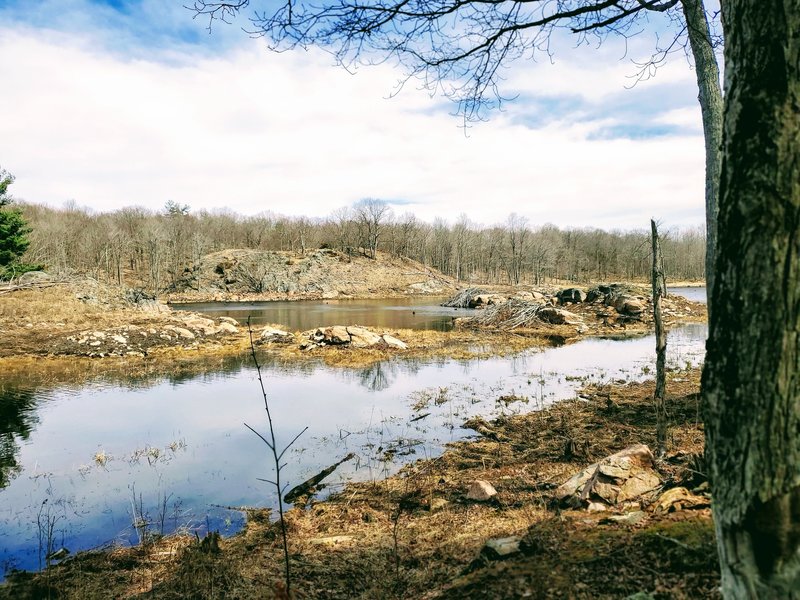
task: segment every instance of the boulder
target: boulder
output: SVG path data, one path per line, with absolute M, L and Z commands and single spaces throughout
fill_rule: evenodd
M 387 334 L 384 334 L 382 337 L 384 342 L 387 346 L 391 348 L 403 350 L 407 349 L 407 344 L 397 338 Z
M 554 324 L 564 324 L 575 325 L 582 324 L 583 322 L 580 316 L 574 313 L 561 309 L 546 306 L 539 310 L 536 316 L 541 320 L 547 323 Z
M 578 503 L 583 504 L 599 501 L 612 505 L 628 501 L 653 491 L 661 484 L 660 479 L 654 469 L 653 454 L 646 445 L 638 444 L 625 449 L 585 468 L 555 490 L 556 499 L 564 503 Z
M 511 536 L 500 538 L 493 538 L 486 541 L 481 551 L 481 555 L 490 560 L 503 560 L 512 556 L 520 552 L 520 548 L 521 538 L 517 536 Z
M 350 345 L 357 348 L 366 348 L 381 344 L 383 342 L 383 338 L 379 335 L 365 328 L 356 326 L 351 326 L 346 328 L 346 331 L 349 336 Z
M 618 313 L 627 316 L 639 316 L 645 311 L 645 304 L 641 298 L 629 295 L 621 295 L 615 298 L 613 306 Z
M 324 329 L 318 329 L 315 333 L 315 338 L 321 336 L 321 340 L 324 344 L 333 345 L 340 345 L 349 344 L 351 340 L 347 327 L 343 326 L 332 326 Z
M 568 303 L 580 303 L 585 301 L 587 296 L 585 292 L 577 288 L 567 288 L 558 292 L 557 297 L 558 301 L 561 305 Z
M 261 331 L 260 340 L 263 343 L 289 343 L 294 341 L 294 336 L 290 333 L 280 329 L 268 326 L 267 326 Z
M 476 480 L 471 483 L 467 491 L 466 498 L 470 500 L 481 501 L 487 501 L 497 495 L 497 491 L 491 483 L 483 480 Z

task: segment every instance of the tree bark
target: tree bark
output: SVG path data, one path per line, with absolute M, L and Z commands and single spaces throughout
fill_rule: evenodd
M 657 444 L 657 454 L 662 457 L 666 453 L 667 445 L 667 418 L 665 402 L 666 370 L 666 350 L 667 346 L 666 335 L 662 317 L 661 302 L 665 290 L 663 264 L 656 222 L 651 219 L 652 255 L 652 290 L 656 345 L 656 376 L 654 398 L 654 402 L 656 414 Z
M 715 282 L 706 363 L 702 381 L 706 430 L 706 449 L 710 467 L 724 597 L 729 598 L 800 598 L 800 0 L 730 0 L 723 2 L 726 78 L 725 121 Z
M 710 32 L 705 10 L 702 0 L 680 0 L 687 26 L 687 32 L 694 60 L 704 132 L 706 169 L 705 178 L 706 242 L 706 282 L 709 301 L 707 307 L 710 315 L 713 301 L 712 294 L 716 247 L 718 238 L 717 229 L 719 194 L 719 182 L 722 158 L 723 102 L 721 90 L 719 69 L 711 40 Z

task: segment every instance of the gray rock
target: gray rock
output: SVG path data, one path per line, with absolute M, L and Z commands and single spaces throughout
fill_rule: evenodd
M 379 335 L 365 328 L 356 326 L 351 326 L 346 328 L 346 331 L 349 336 L 350 345 L 357 348 L 366 348 L 378 345 L 383 342 L 383 338 Z
M 263 343 L 289 343 L 294 341 L 294 336 L 290 333 L 280 329 L 267 326 L 261 331 L 260 340 Z
M 558 301 L 561 305 L 568 303 L 577 303 L 584 302 L 587 296 L 584 291 L 577 288 L 568 288 L 558 292 L 557 297 Z
M 497 495 L 497 491 L 492 484 L 484 480 L 476 480 L 471 483 L 467 491 L 466 498 L 471 500 L 480 501 L 487 501 Z
M 397 338 L 387 334 L 384 334 L 382 337 L 385 344 L 391 348 L 403 350 L 407 349 L 407 344 Z
M 583 323 L 583 322 L 580 316 L 565 310 L 552 307 L 544 307 L 539 310 L 536 316 L 541 320 L 547 323 L 556 324 L 561 324 L 578 325 Z
M 640 444 L 625 449 L 585 468 L 555 490 L 555 497 L 564 503 L 601 501 L 613 505 L 633 499 L 653 491 L 660 485 L 660 479 L 654 469 L 652 453 L 648 447 Z
M 520 552 L 520 546 L 521 538 L 517 536 L 510 536 L 501 538 L 493 538 L 486 541 L 481 551 L 482 555 L 491 560 L 503 560 Z

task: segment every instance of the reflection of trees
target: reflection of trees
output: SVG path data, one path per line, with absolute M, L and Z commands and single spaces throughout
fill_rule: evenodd
M 0 489 L 4 488 L 19 473 L 20 468 L 16 460 L 17 449 L 16 437 L 27 441 L 34 426 L 38 421 L 35 411 L 36 406 L 34 392 L 30 390 L 0 388 Z
M 388 388 L 396 377 L 398 369 L 393 363 L 386 361 L 380 361 L 358 371 L 358 377 L 362 385 L 372 391 L 382 391 Z

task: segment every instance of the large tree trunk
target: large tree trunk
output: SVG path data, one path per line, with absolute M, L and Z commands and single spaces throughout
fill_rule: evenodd
M 704 132 L 706 168 L 705 178 L 706 242 L 706 281 L 709 300 L 708 309 L 710 315 L 713 298 L 712 293 L 714 274 L 715 249 L 717 244 L 717 229 L 719 190 L 719 181 L 722 158 L 723 103 L 720 85 L 719 70 L 711 40 L 710 32 L 705 10 L 702 0 L 681 0 L 682 7 L 687 26 L 687 32 L 694 60 L 699 93 L 698 98 L 700 104 Z
M 800 598 L 800 0 L 729 0 L 723 3 L 726 76 L 725 123 L 714 302 L 703 382 L 707 453 L 710 464 L 724 597 L 730 598 Z

